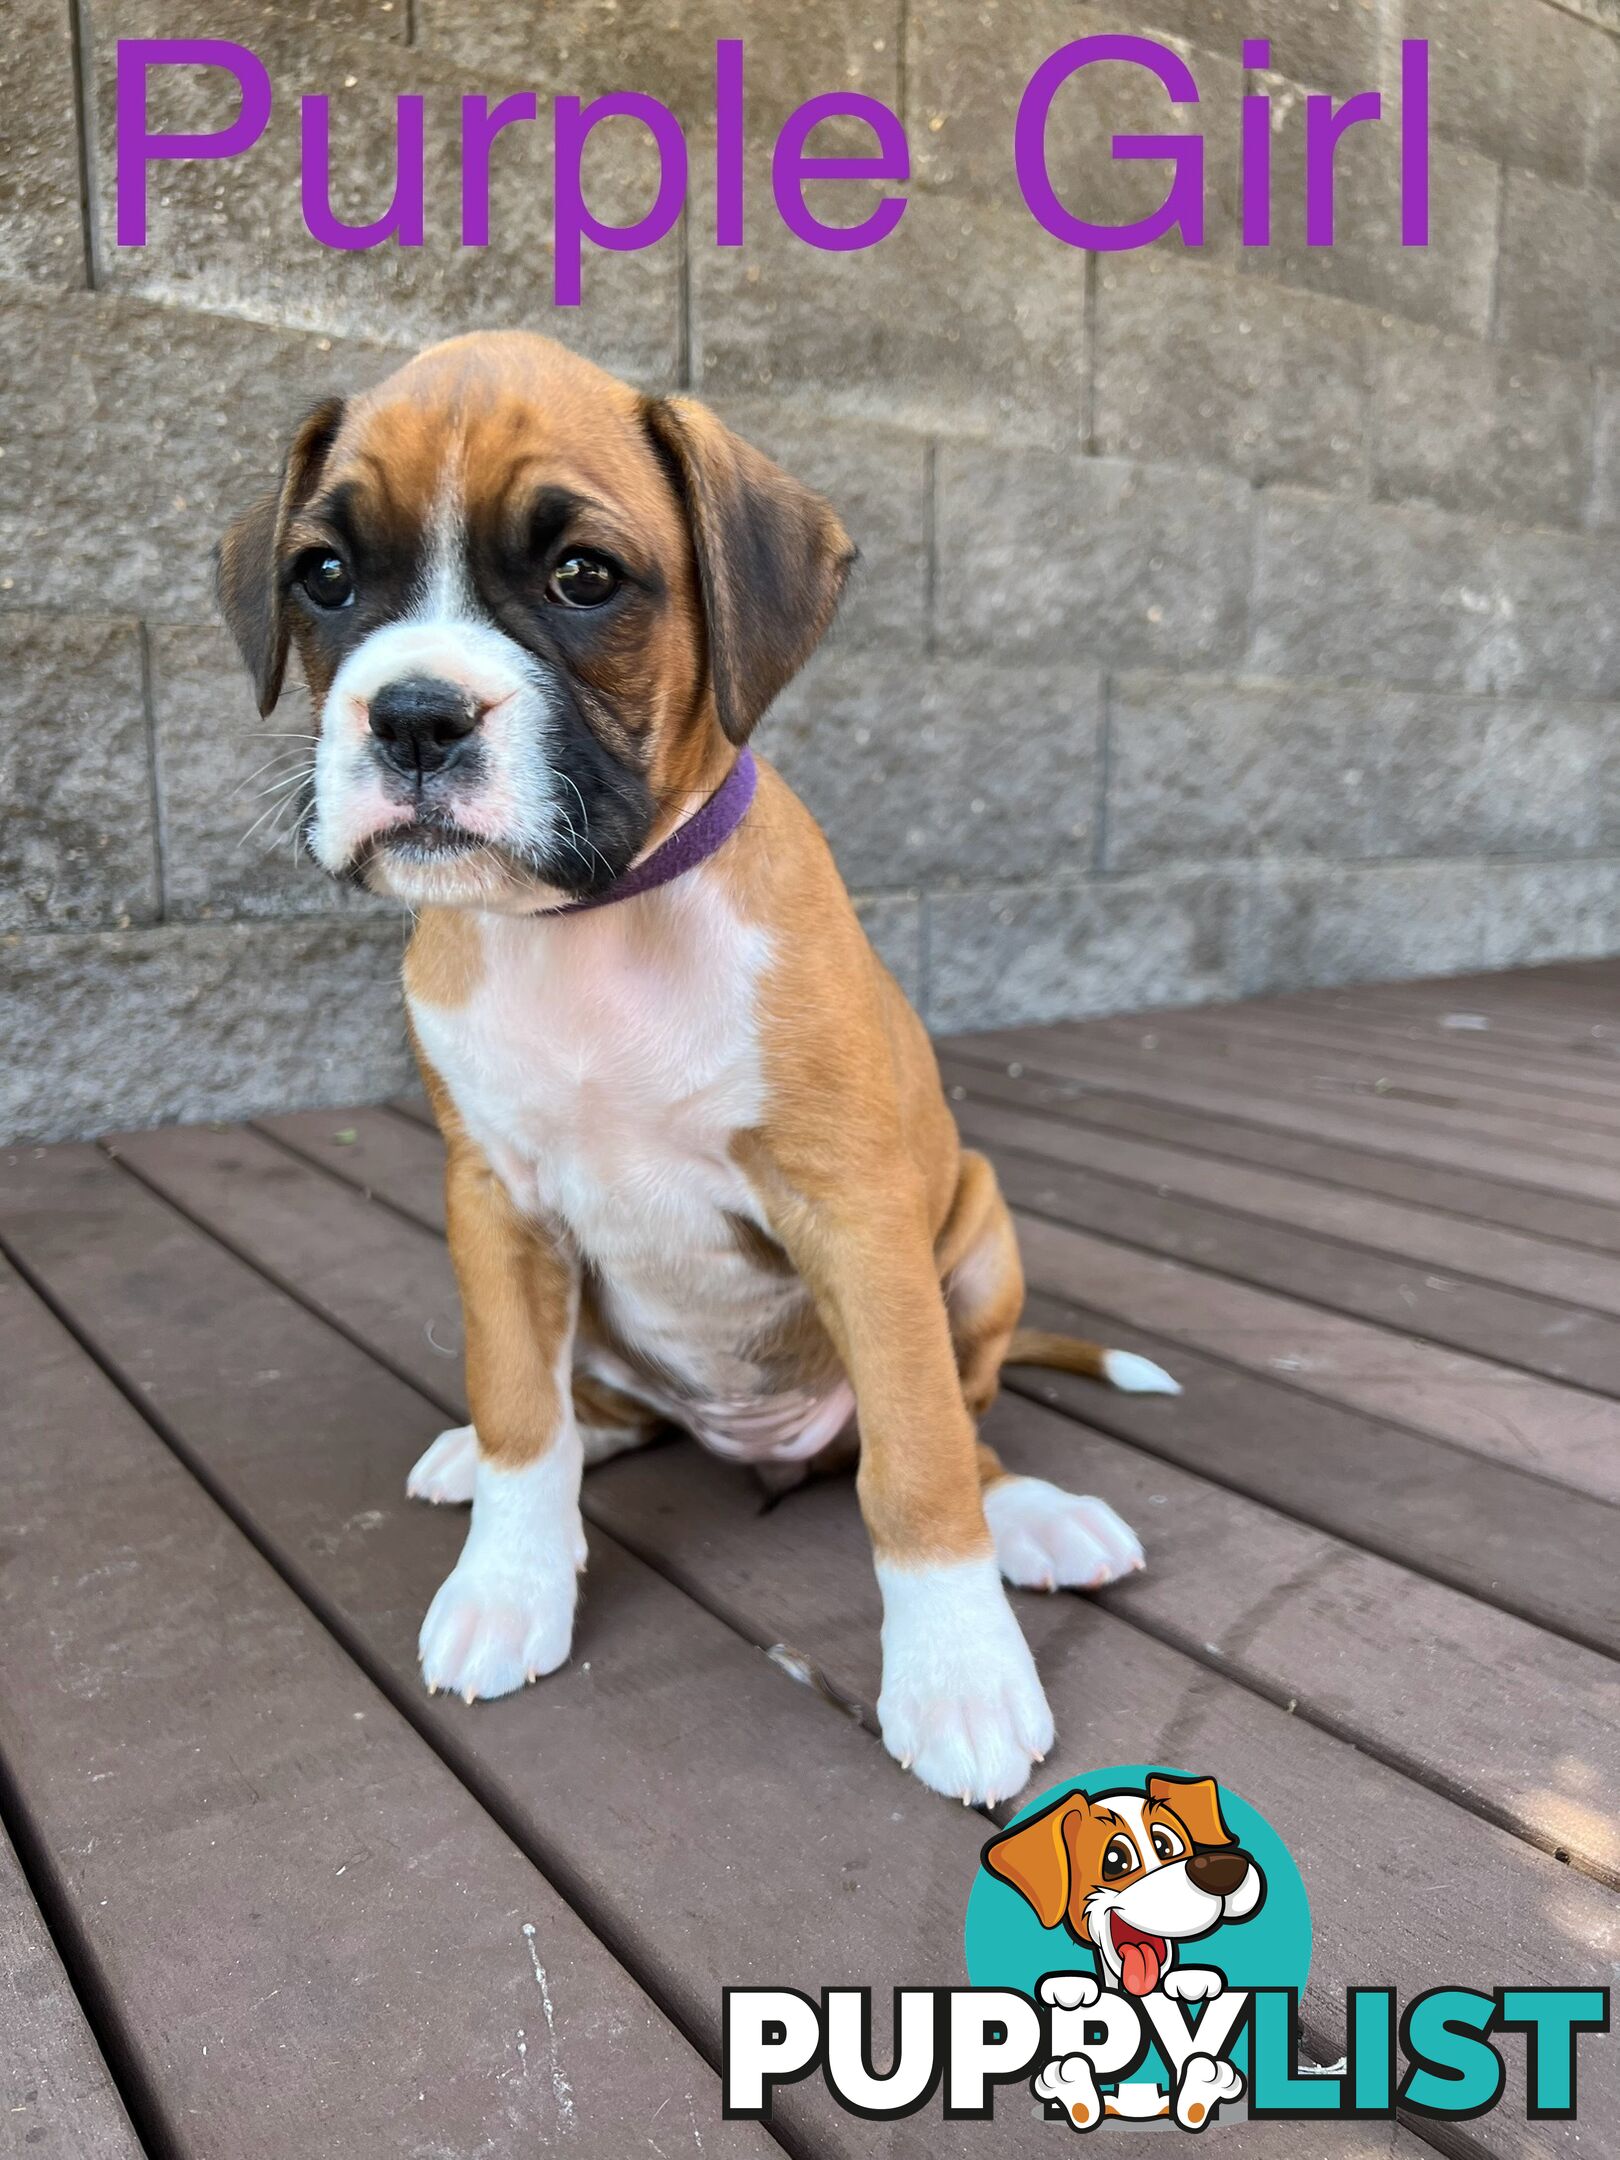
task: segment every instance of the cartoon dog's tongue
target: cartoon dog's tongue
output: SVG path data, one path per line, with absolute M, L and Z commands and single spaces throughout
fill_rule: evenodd
M 1121 1959 L 1121 1976 L 1125 1989 L 1134 1996 L 1145 1996 L 1156 1987 L 1165 1961 L 1167 1946 L 1163 1939 L 1132 1928 L 1117 1912 L 1110 1914 L 1114 1945 Z

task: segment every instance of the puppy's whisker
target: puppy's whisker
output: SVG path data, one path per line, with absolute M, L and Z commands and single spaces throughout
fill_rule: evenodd
M 583 825 L 583 843 L 610 878 L 614 873 L 611 865 L 589 839 L 589 821 L 588 810 L 581 792 L 570 776 L 565 772 L 560 775 L 570 787 L 579 803 Z M 581 836 L 573 831 L 572 820 L 568 819 L 569 829 L 578 847 Z
M 285 792 L 299 785 L 306 784 L 313 780 L 315 769 L 311 766 L 277 777 L 255 792 L 259 796 Z
M 280 751 L 275 753 L 252 772 L 243 778 L 231 791 L 232 795 L 241 793 L 256 780 L 293 754 L 287 751 Z M 313 769 L 313 760 L 303 760 L 298 769 Z
M 283 794 L 275 800 L 260 814 L 243 834 L 236 844 L 236 850 L 240 850 L 267 823 L 275 821 L 265 846 L 270 847 L 278 843 L 280 835 L 277 829 L 282 814 L 289 808 L 297 808 L 300 799 L 297 794 Z

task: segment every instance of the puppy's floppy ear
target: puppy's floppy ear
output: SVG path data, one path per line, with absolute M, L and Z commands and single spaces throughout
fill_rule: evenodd
M 684 503 L 695 549 L 706 619 L 709 667 L 720 724 L 733 743 L 743 742 L 774 699 L 810 657 L 832 619 L 856 551 L 831 505 L 727 429 L 705 406 L 687 397 L 647 401 L 644 414 L 651 437 L 670 466 Z
M 219 603 L 253 679 L 261 715 L 268 715 L 280 697 L 289 639 L 277 568 L 281 543 L 291 516 L 309 498 L 342 419 L 345 404 L 335 396 L 314 407 L 301 421 L 285 454 L 279 487 L 262 495 L 230 525 L 216 552 L 215 579 Z
M 983 1865 L 1018 1891 L 1033 1908 L 1044 1928 L 1055 1928 L 1065 1917 L 1072 1888 L 1072 1853 L 1067 1825 L 1075 1817 L 1091 1814 L 1090 1802 L 1084 1793 L 1072 1793 L 1059 1799 L 1039 1815 L 989 1841 L 981 1854 Z
M 1160 1801 L 1175 1811 L 1197 1847 L 1234 1846 L 1237 1841 L 1225 1824 L 1220 1810 L 1218 1784 L 1211 1778 L 1182 1778 L 1153 1774 L 1147 1781 L 1148 1798 Z

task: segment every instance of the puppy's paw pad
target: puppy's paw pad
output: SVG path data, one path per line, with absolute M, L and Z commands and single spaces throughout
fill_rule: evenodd
M 1222 1975 L 1212 1968 L 1175 1967 L 1163 1975 L 1160 1986 L 1164 1994 L 1180 2002 L 1198 2002 L 1212 2000 L 1224 1992 L 1225 1983 Z
M 574 1584 L 570 1577 L 565 1590 L 459 1565 L 437 1592 L 422 1626 L 419 1649 L 423 1677 L 430 1690 L 454 1693 L 469 1701 L 508 1694 L 565 1663 L 570 1651 L 574 1609 Z
M 1194 2054 L 1188 2058 L 1177 2087 L 1174 2106 L 1175 2119 L 1185 2129 L 1198 2132 L 1207 2124 L 1216 2106 L 1225 2101 L 1233 2101 L 1241 2096 L 1245 2088 L 1243 2076 L 1230 2062 L 1218 2061 L 1208 2055 Z
M 1032 2082 L 1032 2089 L 1038 2098 L 1056 2103 L 1063 2107 L 1072 2126 L 1078 2131 L 1092 2129 L 1102 2118 L 1104 2112 L 1091 2063 L 1084 2054 L 1075 2054 L 1046 2064 Z
M 477 1445 L 474 1427 L 470 1424 L 444 1431 L 425 1451 L 407 1475 L 407 1497 L 435 1504 L 465 1505 L 472 1501 L 477 1463 Z
M 1047 1590 L 1059 1588 L 1100 1588 L 1141 1568 L 1145 1560 L 1139 1540 L 1112 1508 L 1100 1498 L 1072 1494 L 1043 1479 L 1009 1476 L 988 1489 L 984 1503 L 1001 1575 L 1018 1587 Z

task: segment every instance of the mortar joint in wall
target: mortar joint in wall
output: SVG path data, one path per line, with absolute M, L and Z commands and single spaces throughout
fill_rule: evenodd
M 148 784 L 148 799 L 152 838 L 155 921 L 160 924 L 168 923 L 166 812 L 159 757 L 149 627 L 143 619 L 137 625 L 140 686 Z
M 1100 342 L 1100 287 L 1099 258 L 1095 250 L 1088 250 L 1083 257 L 1083 270 L 1081 426 L 1080 430 L 1083 455 L 1099 455 L 1096 424 L 1098 358 Z
M 1109 791 L 1111 775 L 1114 677 L 1112 671 L 1105 671 L 1102 677 L 1093 777 L 1093 825 L 1091 859 L 1091 876 L 1100 877 L 1107 875 L 1107 856 Z
M 924 483 L 922 509 L 924 561 L 923 623 L 923 647 L 925 658 L 935 658 L 938 648 L 937 605 L 937 536 L 938 440 L 930 436 L 924 447 Z
M 681 390 L 691 390 L 694 386 L 691 226 L 690 206 L 683 208 L 676 227 L 677 280 L 676 381 Z
M 80 212 L 81 245 L 86 288 L 95 292 L 102 284 L 97 206 L 97 168 L 94 91 L 92 77 L 93 42 L 88 0 L 67 0 L 67 10 L 73 90 L 75 143 Z
M 910 0 L 897 0 L 896 21 L 896 111 L 903 127 L 909 134 L 912 124 L 912 116 L 909 110 L 909 82 L 908 51 L 910 24 Z

